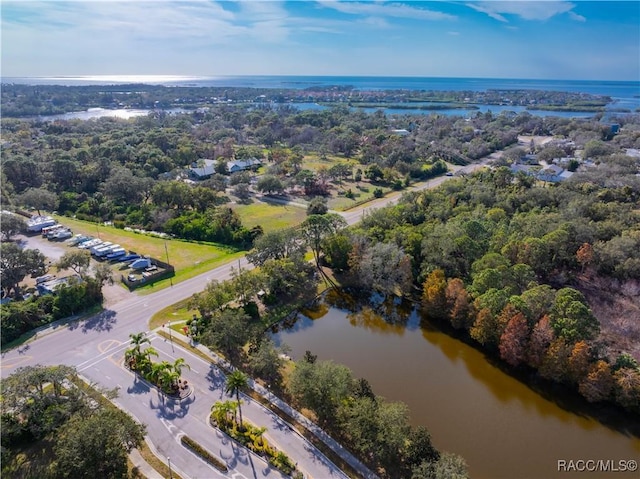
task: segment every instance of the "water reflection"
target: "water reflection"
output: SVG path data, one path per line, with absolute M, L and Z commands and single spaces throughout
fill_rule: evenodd
M 299 359 L 309 349 L 321 359 L 330 359 L 349 366 L 357 377 L 366 377 L 377 393 L 391 400 L 401 400 L 409 405 L 413 423 L 428 426 L 437 447 L 459 453 L 467 459 L 473 478 L 539 478 L 566 477 L 557 471 L 557 459 L 637 459 L 640 455 L 640 425 L 621 414 L 589 405 L 575 396 L 525 376 L 515 379 L 473 347 L 441 331 L 436 325 L 426 322 L 410 304 L 375 296 L 360 298 L 338 292 L 329 294 L 314 307 L 313 319 L 303 315 L 292 329 L 279 331 L 275 340 L 291 345 L 293 357 Z M 607 477 L 593 472 L 589 477 Z M 591 417 L 598 417 L 607 427 Z M 621 473 L 617 477 L 629 477 Z

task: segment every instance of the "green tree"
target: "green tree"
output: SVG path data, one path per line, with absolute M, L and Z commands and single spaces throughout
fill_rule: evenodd
M 553 307 L 550 315 L 551 321 L 551 325 L 557 336 L 571 342 L 575 342 L 584 339 L 592 339 L 599 333 L 600 325 L 588 306 L 584 297 L 579 291 L 571 288 L 563 288 L 557 292 Z
M 423 426 L 419 426 L 415 428 L 412 428 L 408 436 L 408 443 L 405 447 L 405 457 L 404 464 L 408 474 L 415 467 L 424 462 L 433 463 L 438 461 L 441 457 L 439 452 L 433 445 L 431 441 L 431 437 L 427 429 Z
M 227 376 L 226 381 L 226 385 L 225 389 L 226 393 L 236 397 L 236 401 L 238 406 L 239 418 L 239 425 L 241 429 L 243 426 L 241 403 L 239 396 L 240 391 L 248 386 L 249 382 L 248 376 L 239 370 L 235 370 Z
M 343 271 L 349 269 L 349 260 L 353 247 L 350 237 L 342 231 L 327 238 L 326 239 L 323 246 L 327 260 L 333 269 L 339 271 Z
M 106 284 L 114 285 L 113 271 L 109 265 L 105 263 L 99 263 L 95 264 L 93 268 L 94 278 L 97 282 L 101 288 Z
M 478 312 L 474 323 L 470 330 L 470 336 L 484 346 L 489 347 L 498 345 L 496 336 L 497 330 L 497 323 L 496 316 L 487 308 L 481 308 Z
M 251 192 L 250 188 L 247 184 L 243 183 L 239 183 L 241 184 L 236 185 L 233 190 L 233 195 L 234 195 L 242 202 L 246 202 L 251 196 Z
M 90 264 L 91 255 L 88 250 L 76 249 L 65 252 L 56 265 L 58 269 L 72 269 L 77 275 L 84 276 Z
M 430 463 L 425 461 L 413 469 L 411 479 L 469 479 L 466 461 L 460 456 L 452 453 L 443 452 L 437 462 Z
M 56 209 L 58 202 L 56 194 L 43 188 L 30 188 L 16 198 L 18 202 L 28 207 L 36 209 L 39 215 L 41 214 L 41 210 L 54 211 Z
M 130 344 L 133 346 L 125 351 L 125 359 L 132 368 L 136 370 L 135 364 L 139 362 L 139 360 L 141 353 L 141 345 L 150 342 L 146 335 L 145 331 L 138 333 L 130 333 Z
M 284 187 L 281 180 L 277 176 L 273 175 L 264 175 L 257 181 L 256 188 L 260 191 L 267 194 L 271 194 L 276 193 L 280 194 L 284 191 Z
M 202 343 L 220 352 L 233 363 L 238 362 L 243 354 L 242 348 L 252 336 L 253 332 L 250 326 L 250 317 L 242 310 L 237 310 L 228 309 L 214 313 L 209 322 L 205 327 L 201 334 L 200 338 Z
M 45 257 L 38 249 L 23 249 L 14 243 L 0 243 L 0 280 L 3 289 L 8 296 L 12 290 L 19 296 L 19 284 L 27 274 L 38 275 L 44 274 L 45 270 Z
M 236 412 L 239 404 L 234 401 L 218 401 L 212 405 L 211 409 L 212 415 L 217 424 L 221 426 L 229 425 L 233 421 L 236 416 Z
M 229 281 L 218 282 L 217 280 L 213 280 L 206 285 L 203 292 L 195 294 L 192 298 L 190 305 L 192 309 L 197 308 L 203 318 L 209 318 L 215 313 L 220 311 L 233 299 L 234 294 L 231 282 Z
M 247 259 L 256 266 L 262 266 L 267 260 L 272 259 L 277 260 L 286 258 L 301 259 L 304 257 L 305 246 L 294 229 L 285 229 L 266 233 L 259 237 L 254 242 L 254 247 L 247 255 Z
M 317 289 L 318 280 L 313 275 L 313 266 L 306 262 L 300 259 L 285 258 L 277 260 L 274 259 L 266 261 L 261 268 L 262 287 L 273 297 L 282 302 L 287 300 L 312 297 Z
M 70 419 L 59 431 L 54 449 L 56 455 L 56 459 L 53 465 L 54 476 L 58 478 L 87 479 L 103 478 L 108 479 L 121 479 L 127 476 L 127 453 L 142 443 L 145 431 L 145 427 L 137 423 L 125 413 L 117 409 L 103 409 L 89 416 L 77 415 Z
M 48 366 L 36 365 L 19 368 L 12 374 L 0 382 L 1 402 L 3 414 L 7 413 L 19 419 L 22 429 L 27 430 L 34 438 L 41 438 L 55 430 L 76 413 L 86 408 L 82 393 L 78 389 L 65 387 L 65 382 L 75 377 L 76 373 L 75 369 L 67 366 Z
M 274 386 L 279 387 L 282 381 L 282 375 L 281 370 L 284 366 L 285 361 L 282 356 L 287 350 L 287 348 L 276 348 L 274 342 L 269 338 L 265 338 L 260 343 L 258 347 L 249 354 L 248 365 L 253 375 L 263 379 L 269 384 Z
M 354 273 L 360 285 L 367 288 L 387 294 L 402 296 L 409 293 L 411 289 L 413 278 L 411 267 L 411 259 L 402 249 L 393 243 L 376 243 L 365 249 Z
M 299 231 L 300 235 L 307 245 L 312 251 L 317 269 L 320 269 L 320 257 L 324 240 L 331 235 L 336 233 L 346 226 L 346 222 L 340 215 L 332 213 L 328 213 L 324 215 L 309 215 L 306 219 L 299 227 Z
M 326 199 L 319 197 L 314 197 L 309 203 L 307 210 L 307 215 L 323 215 L 328 212 L 328 208 Z
M 3 213 L 0 214 L 0 232 L 3 241 L 10 241 L 12 237 L 26 230 L 26 222 L 19 216 L 15 214 Z
M 298 404 L 313 411 L 321 423 L 331 423 L 335 421 L 337 411 L 342 401 L 348 397 L 351 390 L 353 381 L 351 372 L 347 367 L 328 361 L 318 361 L 314 363 L 305 362 L 297 362 L 288 384 L 288 390 Z

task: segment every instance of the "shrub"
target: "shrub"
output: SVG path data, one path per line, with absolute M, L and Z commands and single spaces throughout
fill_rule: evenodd
M 227 466 L 220 460 L 214 456 L 206 450 L 199 444 L 187 436 L 182 436 L 181 441 L 182 445 L 193 451 L 193 452 L 199 456 L 208 463 L 220 471 L 225 473 L 228 472 Z

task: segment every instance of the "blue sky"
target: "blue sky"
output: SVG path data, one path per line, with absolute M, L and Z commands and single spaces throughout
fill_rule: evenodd
M 210 76 L 225 75 L 362 75 L 617 80 L 640 80 L 640 1 L 624 1 L 403 1 L 334 1 L 330 0 L 283 2 L 270 0 L 222 1 L 200 0 L 155 1 L 149 0 L 117 1 L 2 0 L 1 76 L 160 75 Z

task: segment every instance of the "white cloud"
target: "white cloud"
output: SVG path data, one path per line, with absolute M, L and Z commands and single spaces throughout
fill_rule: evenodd
M 585 20 L 587 19 L 583 16 L 575 13 L 576 12 L 570 11 L 569 10 L 568 14 L 570 18 L 576 21 L 583 22 L 587 21 Z
M 542 21 L 547 20 L 557 15 L 567 13 L 575 20 L 580 21 L 585 21 L 585 18 L 571 11 L 577 6 L 572 2 L 551 0 L 549 1 L 481 1 L 465 4 L 470 8 L 486 14 L 496 20 L 503 22 L 508 22 L 506 15 L 514 15 L 526 20 L 537 20 Z
M 378 28 L 383 29 L 389 28 L 390 26 L 386 19 L 379 17 L 367 17 L 359 21 L 359 23 L 371 26 Z
M 444 20 L 456 20 L 456 16 L 433 10 L 423 8 L 419 8 L 404 4 L 396 3 L 387 3 L 375 2 L 377 3 L 325 0 L 318 0 L 317 3 L 324 7 L 333 9 L 345 14 L 361 15 L 377 17 L 383 17 L 404 18 L 435 21 Z

